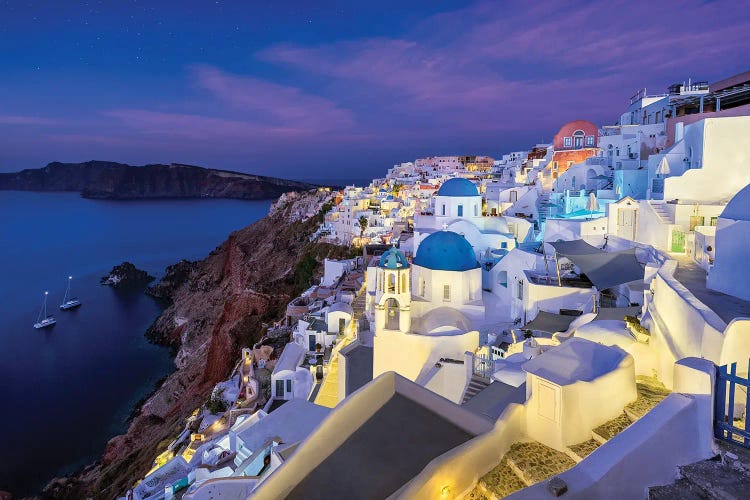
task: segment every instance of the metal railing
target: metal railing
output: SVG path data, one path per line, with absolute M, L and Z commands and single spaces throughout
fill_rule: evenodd
M 714 420 L 714 434 L 716 438 L 750 448 L 750 432 L 747 427 L 748 401 L 747 394 L 750 383 L 750 379 L 737 376 L 737 362 L 722 366 L 716 369 Z M 748 366 L 750 374 L 750 360 Z

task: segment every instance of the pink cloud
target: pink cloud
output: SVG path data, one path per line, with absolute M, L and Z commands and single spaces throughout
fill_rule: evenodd
M 259 52 L 256 57 L 269 62 L 283 64 L 306 73 L 321 74 L 342 82 L 355 82 L 374 94 L 379 92 L 389 97 L 383 108 L 410 116 L 429 118 L 432 124 L 460 128 L 456 133 L 483 129 L 502 130 L 544 126 L 587 115 L 598 121 L 614 121 L 634 90 L 653 83 L 667 86 L 674 77 L 674 70 L 724 76 L 727 54 L 746 58 L 745 32 L 750 32 L 750 18 L 744 15 L 727 23 L 725 3 L 717 2 L 704 3 L 697 0 L 657 1 L 645 8 L 637 8 L 629 1 L 589 3 L 558 0 L 531 3 L 519 0 L 501 3 L 481 1 L 458 11 L 441 13 L 421 21 L 407 36 L 342 41 L 310 47 L 286 44 L 275 45 Z M 677 16 L 680 22 L 664 22 Z
M 295 87 L 281 85 L 254 77 L 233 75 L 210 66 L 195 66 L 194 75 L 199 86 L 206 89 L 229 107 L 245 111 L 257 112 L 260 117 L 269 119 L 272 127 L 276 126 L 284 130 L 307 131 L 311 133 L 351 127 L 354 123 L 351 112 L 324 98 L 306 93 Z

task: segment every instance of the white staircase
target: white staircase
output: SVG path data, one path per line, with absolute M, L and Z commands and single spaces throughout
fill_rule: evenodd
M 674 222 L 667 207 L 665 202 L 661 201 L 654 200 L 650 200 L 649 203 L 654 211 L 658 216 L 661 223 L 664 224 L 673 224 Z
M 539 217 L 538 220 L 540 231 L 550 212 L 550 205 L 549 201 L 550 197 L 550 192 L 543 192 L 538 195 L 537 201 L 537 209 Z

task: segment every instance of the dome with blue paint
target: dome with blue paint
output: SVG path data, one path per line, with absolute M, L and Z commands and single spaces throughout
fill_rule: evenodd
M 417 254 L 413 260 L 413 264 L 432 270 L 457 271 L 466 271 L 479 267 L 474 250 L 469 242 L 460 234 L 450 231 L 440 231 L 431 234 L 420 243 L 417 249 Z
M 379 267 L 390 269 L 397 269 L 408 268 L 409 264 L 404 254 L 395 247 L 392 247 L 384 253 L 382 255 L 379 262 Z
M 462 178 L 452 178 L 443 183 L 436 194 L 439 196 L 464 197 L 473 197 L 480 196 L 476 186 L 469 180 Z

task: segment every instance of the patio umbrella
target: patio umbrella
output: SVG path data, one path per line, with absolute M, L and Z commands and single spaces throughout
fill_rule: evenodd
M 599 205 L 594 191 L 589 192 L 589 198 L 586 207 L 586 209 L 589 213 L 590 214 L 599 210 Z
M 655 173 L 665 176 L 669 174 L 670 174 L 670 168 L 666 158 L 666 156 L 664 156 L 660 162 Z

